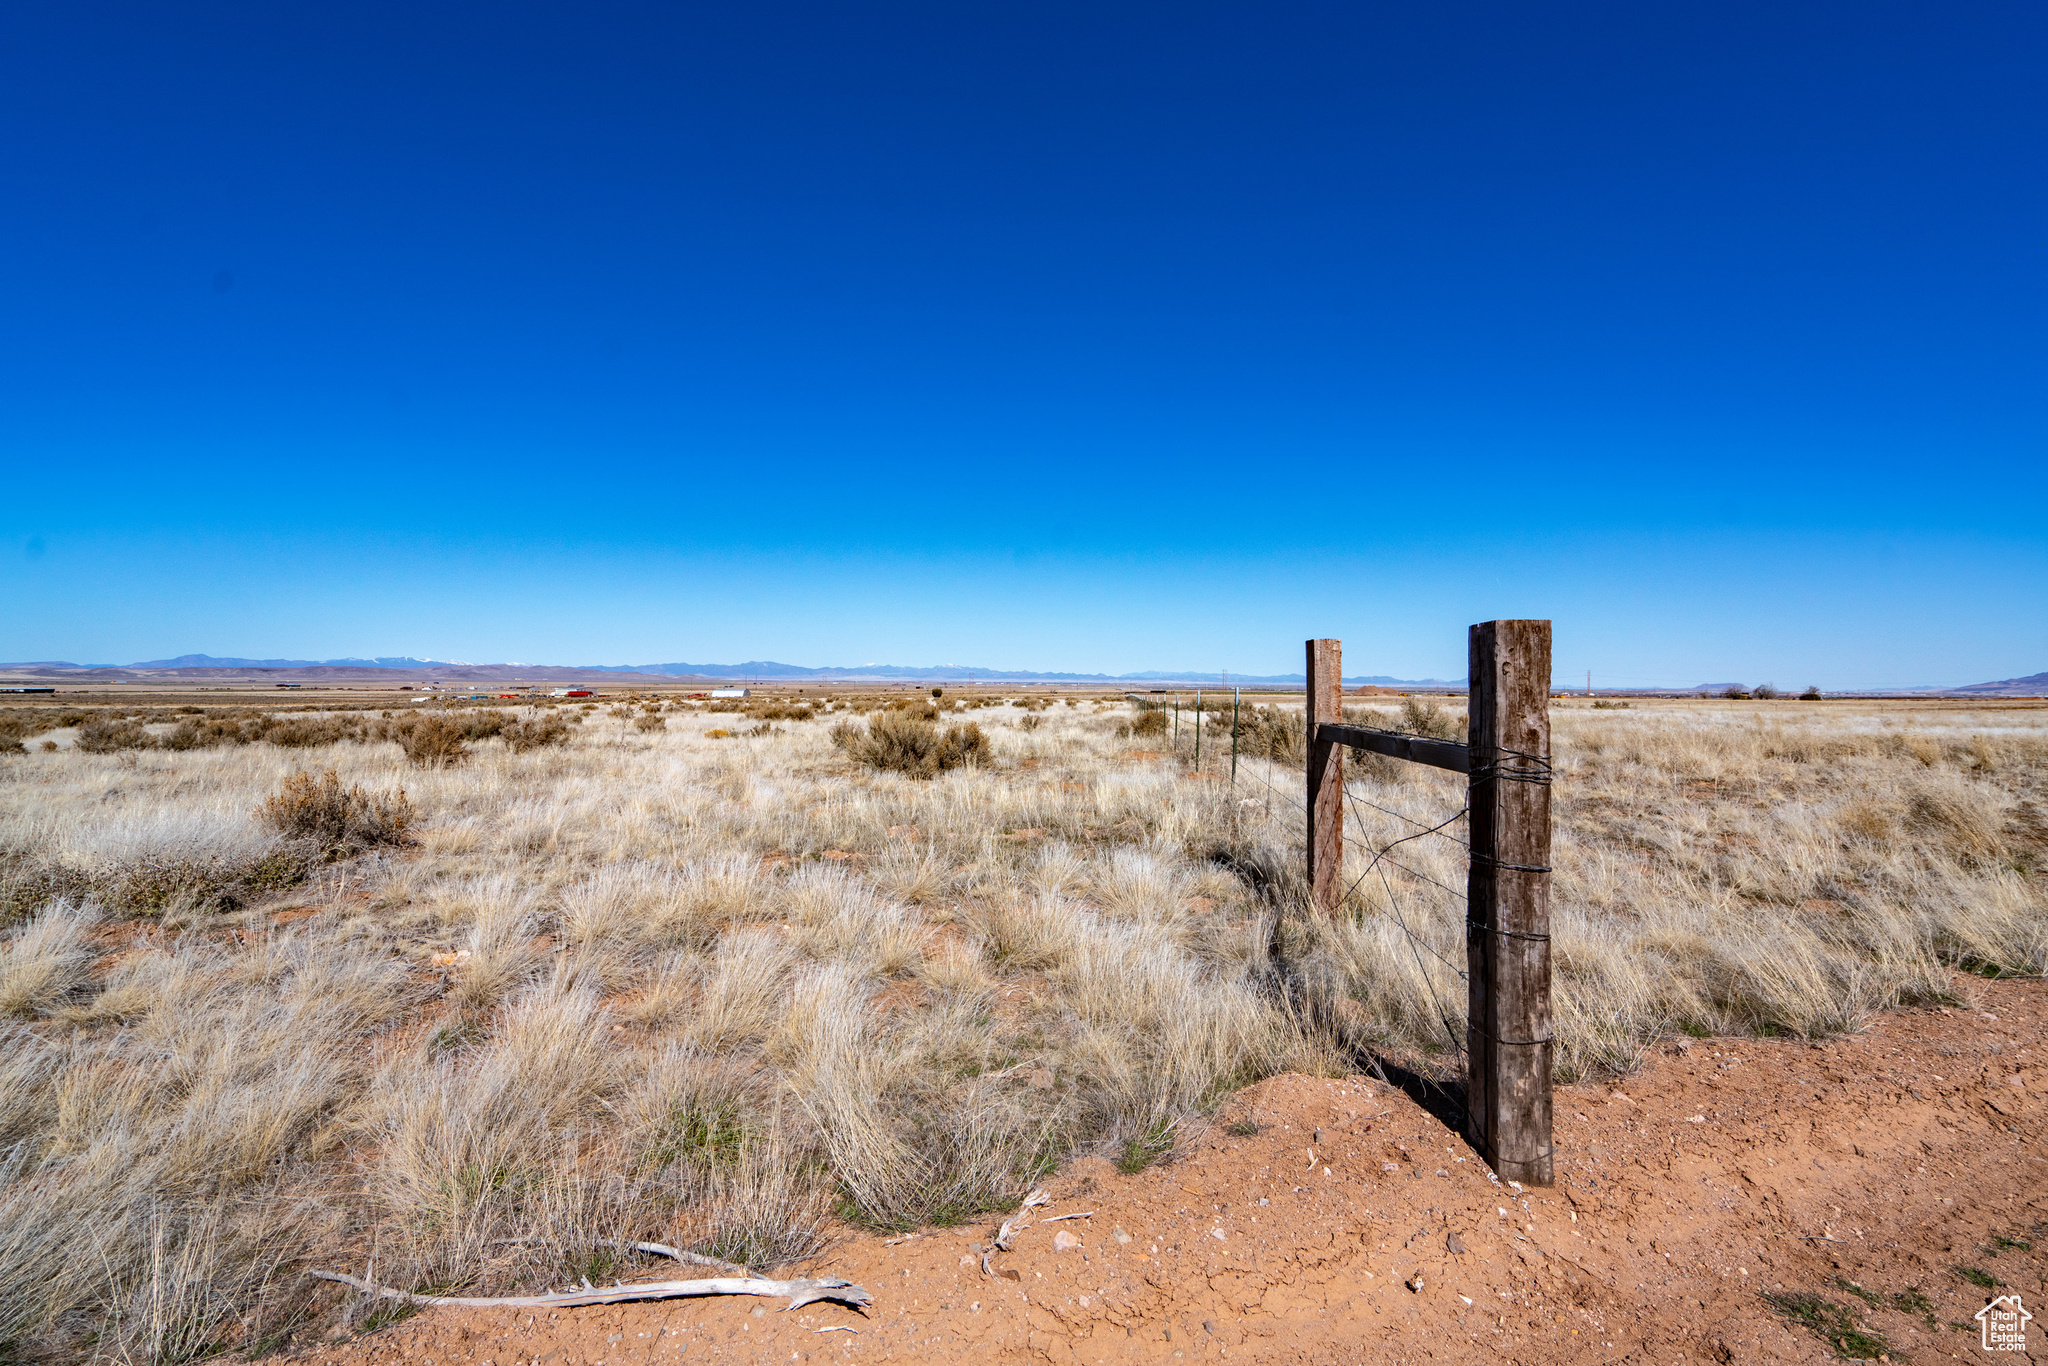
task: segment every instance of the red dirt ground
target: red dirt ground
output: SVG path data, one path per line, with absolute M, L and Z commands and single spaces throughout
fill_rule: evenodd
M 373 1335 L 300 1349 L 295 1359 L 338 1366 L 547 1363 L 997 1361 L 1072 1363 L 1632 1362 L 1684 1363 L 1823 1362 L 1839 1355 L 1819 1331 L 1772 1308 L 1766 1293 L 1819 1295 L 1889 1342 L 1889 1361 L 2048 1359 L 2048 1154 L 2042 1147 L 2048 983 L 1963 980 L 1974 1009 L 1898 1011 L 1864 1034 L 1824 1044 L 1716 1038 L 1670 1048 L 1624 1085 L 1564 1087 L 1557 1094 L 1558 1186 L 1517 1192 L 1497 1183 L 1461 1140 L 1403 1094 L 1376 1081 L 1278 1077 L 1248 1089 L 1172 1162 L 1129 1177 L 1094 1159 L 1061 1172 L 1039 1217 L 1092 1211 L 1092 1217 L 1030 1226 L 984 1278 L 978 1256 L 992 1223 L 891 1240 L 851 1236 L 832 1251 L 824 1269 L 862 1283 L 876 1296 L 869 1316 L 822 1303 L 785 1315 L 773 1300 L 729 1298 L 530 1312 L 432 1309 Z M 1972 1316 L 1990 1295 L 1958 1270 L 1986 1274 L 2041 1315 L 2023 1356 L 1983 1356 Z M 1079 1236 L 1078 1248 L 1055 1250 L 1060 1232 Z

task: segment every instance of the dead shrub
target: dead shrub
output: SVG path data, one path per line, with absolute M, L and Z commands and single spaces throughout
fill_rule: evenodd
M 412 725 L 397 727 L 394 736 L 409 761 L 420 767 L 442 768 L 459 762 L 468 755 L 463 725 L 449 718 L 440 716 L 408 718 Z
M 1406 733 L 1441 740 L 1458 740 L 1464 738 L 1464 717 L 1447 710 L 1435 701 L 1409 697 L 1403 700 L 1399 729 Z
M 66 864 L 36 860 L 19 853 L 0 855 L 0 925 L 7 925 L 24 918 L 49 903 L 63 899 L 77 901 L 89 896 L 92 890 L 92 879 L 85 871 Z
M 173 751 L 186 751 L 225 745 L 247 743 L 251 737 L 245 733 L 241 722 L 232 719 L 188 716 L 181 719 L 169 733 L 159 738 L 157 743 L 160 748 Z
M 639 716 L 633 722 L 634 728 L 641 733 L 652 733 L 666 730 L 667 723 L 665 718 L 657 714 L 647 713 Z
M 34 714 L 17 711 L 0 712 L 0 753 L 26 753 L 27 746 L 24 742 L 42 728 Z
M 708 713 L 739 714 L 757 721 L 808 720 L 813 718 L 815 711 L 809 704 L 771 699 L 717 699 L 701 708 Z
M 1169 717 L 1166 711 L 1158 709 L 1148 709 L 1141 712 L 1130 724 L 1130 734 L 1135 737 L 1161 736 L 1166 734 L 1169 728 Z M 1035 722 L 1036 716 L 1026 718 Z
M 930 778 L 941 772 L 962 766 L 987 764 L 994 755 L 986 735 L 973 723 L 948 727 L 943 733 L 930 721 L 907 709 L 876 712 L 864 727 L 848 722 L 836 726 L 831 734 L 834 744 L 859 762 L 876 769 L 903 773 L 916 778 Z
M 500 733 L 514 753 L 525 753 L 537 749 L 566 745 L 571 726 L 565 718 L 551 714 L 511 723 Z
M 400 845 L 410 842 L 409 830 L 418 812 L 402 787 L 393 794 L 370 794 L 358 785 L 345 787 L 332 768 L 318 778 L 303 772 L 288 775 L 279 791 L 256 809 L 257 818 L 289 839 L 310 839 L 327 850 L 353 851 L 380 845 Z
M 152 747 L 152 740 L 140 722 L 127 717 L 96 717 L 80 726 L 75 743 L 79 750 L 89 753 L 107 753 Z
M 1280 707 L 1255 705 L 1244 709 L 1239 718 L 1239 749 L 1241 754 L 1263 758 L 1282 763 L 1304 763 L 1306 759 L 1306 723 L 1303 715 Z
M 325 851 L 309 841 L 290 843 L 257 858 L 242 860 L 151 855 L 123 864 L 93 878 L 93 888 L 105 904 L 123 913 L 136 916 L 233 911 L 246 904 L 253 896 L 295 885 L 320 863 Z
M 268 718 L 261 728 L 258 737 L 264 742 L 287 748 L 310 748 L 334 744 L 346 740 L 360 740 L 365 733 L 361 722 L 354 717 L 297 717 Z

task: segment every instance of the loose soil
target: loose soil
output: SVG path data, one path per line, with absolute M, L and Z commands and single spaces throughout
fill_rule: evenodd
M 2048 1153 L 2042 1149 L 2048 983 L 1961 980 L 1955 990 L 1974 1007 L 1893 1012 L 1859 1035 L 1826 1043 L 1712 1038 L 1672 1045 L 1623 1085 L 1562 1087 L 1556 1094 L 1557 1187 L 1545 1190 L 1503 1186 L 1430 1110 L 1376 1078 L 1279 1077 L 1245 1090 L 1171 1162 L 1127 1177 L 1099 1159 L 1073 1164 L 1047 1186 L 1053 1198 L 983 1276 L 980 1256 L 995 1223 L 893 1239 L 849 1235 L 816 1268 L 863 1283 L 876 1297 L 868 1316 L 828 1304 L 783 1314 L 772 1300 L 730 1298 L 531 1312 L 430 1309 L 376 1333 L 295 1352 L 306 1363 L 532 1363 L 997 1361 L 1100 1362 L 1823 1362 L 1849 1355 L 1919 1363 L 1980 1356 L 1975 1314 L 1992 1294 L 2019 1293 L 2038 1314 L 2023 1360 L 2048 1360 Z M 689 1274 L 649 1263 L 650 1280 Z

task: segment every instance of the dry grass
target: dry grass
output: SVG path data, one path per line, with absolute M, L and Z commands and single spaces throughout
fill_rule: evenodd
M 1438 835 L 1406 841 L 1367 875 L 1371 852 L 1459 810 L 1458 780 L 1410 765 L 1354 763 L 1346 914 L 1331 926 L 1301 916 L 1298 709 L 1245 709 L 1237 788 L 1228 784 L 1228 714 L 1204 716 L 1204 773 L 1189 771 L 1195 728 L 1132 728 L 1164 711 L 900 698 L 536 713 L 526 717 L 115 717 L 91 749 L 13 754 L 0 769 L 0 1162 L 0 1339 L 22 1355 L 85 1353 L 174 1362 L 299 1331 L 345 1331 L 359 1308 L 307 1295 L 298 1266 L 343 1263 L 407 1285 L 532 1288 L 628 1272 L 619 1240 L 647 1237 L 766 1267 L 816 1256 L 841 1220 L 886 1229 L 957 1220 L 1009 1203 L 1052 1163 L 1085 1150 L 1144 1166 L 1234 1087 L 1278 1069 L 1356 1066 L 1363 1049 L 1449 1071 L 1463 1027 L 1461 847 Z M 2048 970 L 2048 710 L 1716 701 L 1557 710 L 1556 992 L 1562 1075 L 1627 1071 L 1666 1033 L 1845 1031 L 1886 1005 L 1955 994 L 1957 966 L 1989 974 Z M 1455 734 L 1455 707 L 1361 708 L 1366 724 Z M 978 722 L 945 766 L 941 714 L 971 708 Z M 240 739 L 169 743 L 189 721 Z M 428 720 L 464 759 L 419 743 Z M 869 714 L 835 744 L 844 712 Z

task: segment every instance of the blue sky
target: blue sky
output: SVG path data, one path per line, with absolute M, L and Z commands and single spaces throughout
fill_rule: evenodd
M 1304 636 L 1344 637 L 1348 672 L 1455 676 L 1471 620 L 1551 616 L 1560 676 L 1624 682 L 1962 683 L 2048 669 L 2044 264 L 2048 264 L 2048 12 L 2033 4 L 1322 5 L 79 5 L 10 8 L 0 28 L 0 447 L 12 492 L 0 517 L 0 657 L 122 661 L 188 652 L 297 657 L 391 654 L 545 662 L 958 663 L 1048 669 L 1298 669 Z

